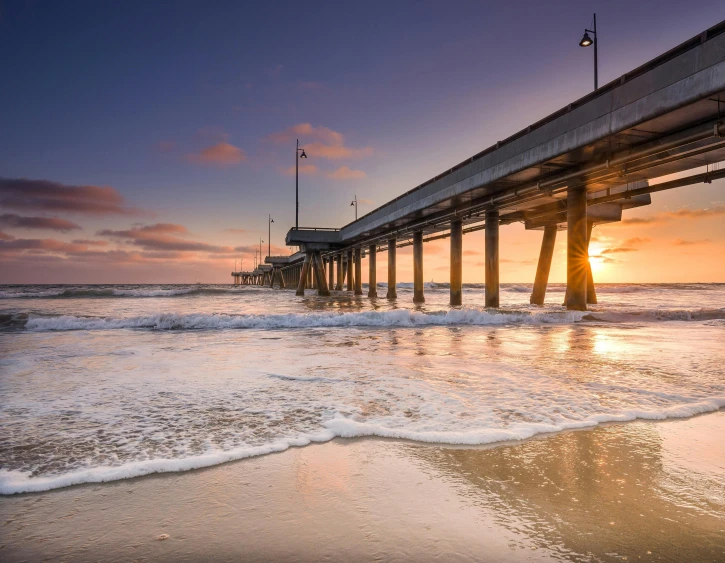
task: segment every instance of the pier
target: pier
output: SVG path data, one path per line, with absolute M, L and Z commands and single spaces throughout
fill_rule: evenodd
M 290 257 L 268 257 L 258 271 L 233 273 L 236 280 L 296 290 L 297 296 L 312 288 L 324 296 L 335 290 L 362 295 L 362 258 L 367 257 L 370 283 L 368 297 L 377 298 L 376 271 L 378 253 L 388 252 L 388 298 L 396 298 L 396 248 L 412 245 L 414 266 L 413 302 L 424 303 L 423 266 L 425 242 L 446 238 L 450 239 L 450 305 L 463 304 L 462 278 L 464 234 L 481 230 L 485 231 L 485 307 L 499 308 L 499 229 L 517 221 L 542 233 L 541 249 L 530 303 L 540 305 L 544 303 L 557 232 L 566 231 L 567 288 L 565 302 L 569 310 L 587 310 L 587 305 L 596 303 L 596 288 L 587 256 L 594 226 L 619 221 L 626 210 L 651 204 L 652 193 L 725 177 L 725 170 L 712 170 L 667 181 L 656 181 L 664 176 L 709 166 L 725 159 L 725 21 L 518 132 L 477 153 L 431 179 L 339 229 L 293 227 L 286 235 L 286 244 L 300 249 Z

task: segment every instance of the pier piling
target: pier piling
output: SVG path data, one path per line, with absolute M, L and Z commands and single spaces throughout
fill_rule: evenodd
M 544 305 L 545 297 L 556 238 L 557 230 L 557 225 L 554 224 L 545 226 L 533 290 L 530 299 L 530 304 L 540 305 Z
M 306 253 L 303 264 L 301 270 L 299 281 L 296 293 L 297 296 L 304 296 L 304 293 L 307 282 L 308 277 L 308 273 L 310 265 L 310 253 Z
M 350 292 L 354 290 L 353 283 L 354 279 L 353 270 L 353 250 L 351 249 L 347 251 L 347 258 L 346 291 Z
M 499 308 L 499 214 L 498 210 L 488 210 L 485 215 L 485 307 Z
M 589 258 L 589 248 L 594 222 L 592 221 L 587 221 L 587 260 L 586 264 L 587 268 L 587 285 L 586 300 L 587 304 L 597 304 L 597 299 L 592 272 L 591 265 Z
M 342 253 L 338 253 L 336 256 L 337 280 L 335 287 L 336 291 L 342 291 L 343 287 L 343 269 L 342 265 L 343 261 L 343 257 Z
M 396 252 L 397 238 L 390 238 L 388 241 L 388 280 L 387 299 L 393 299 L 397 298 L 396 283 Z
M 321 257 L 320 252 L 315 252 L 314 254 L 316 286 L 317 284 L 318 296 L 329 296 L 330 294 L 327 284 L 326 279 L 323 261 Z
M 587 294 L 587 269 L 588 263 L 587 240 L 587 203 L 586 188 L 582 186 L 569 189 L 567 193 L 567 281 L 566 304 L 568 310 L 586 310 Z
M 451 223 L 450 238 L 450 306 L 458 306 L 462 304 L 462 248 L 463 226 L 462 221 L 456 220 Z
M 413 303 L 425 303 L 423 284 L 423 231 L 415 231 L 413 234 L 413 247 L 414 269 L 414 292 Z
M 362 266 L 361 262 L 362 256 L 362 249 L 358 247 L 354 249 L 355 263 L 355 268 L 354 295 L 362 295 L 362 278 L 361 274 Z
M 377 247 L 375 244 L 371 244 L 368 249 L 369 267 L 369 285 L 368 298 L 376 298 L 377 296 L 376 266 L 376 257 Z

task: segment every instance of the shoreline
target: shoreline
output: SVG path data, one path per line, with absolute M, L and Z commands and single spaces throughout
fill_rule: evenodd
M 601 559 L 710 560 L 725 557 L 725 446 L 718 438 L 725 429 L 725 409 L 684 419 L 603 423 L 596 427 L 539 435 L 520 442 L 468 446 L 423 443 L 387 438 L 343 438 L 191 471 L 148 475 L 100 484 L 84 484 L 49 491 L 0 497 L 0 513 L 5 523 L 0 558 L 10 561 L 48 557 L 81 561 L 141 559 L 194 561 L 207 559 L 290 560 L 310 561 L 323 559 L 423 561 L 437 559 L 508 561 Z
M 216 456 L 230 456 L 229 460 L 205 460 L 206 455 L 194 456 L 187 458 L 161 459 L 133 462 L 138 465 L 147 465 L 151 468 L 158 467 L 171 463 L 191 463 L 193 466 L 187 468 L 155 469 L 126 477 L 101 478 L 106 474 L 128 471 L 128 465 L 93 468 L 57 476 L 56 479 L 73 481 L 79 479 L 83 474 L 101 471 L 101 477 L 95 480 L 90 479 L 44 489 L 4 493 L 1 488 L 5 485 L 0 477 L 0 499 L 21 495 L 28 495 L 50 493 L 54 491 L 85 486 L 94 486 L 144 478 L 200 471 L 224 465 L 272 455 L 282 454 L 290 450 L 324 445 L 329 443 L 365 440 L 379 440 L 413 445 L 418 444 L 444 448 L 476 450 L 515 446 L 536 439 L 544 439 L 564 433 L 576 431 L 585 431 L 612 425 L 623 425 L 638 422 L 666 423 L 689 419 L 725 411 L 725 405 L 717 408 L 680 416 L 675 415 L 655 418 L 637 416 L 627 420 L 608 420 L 551 431 L 542 431 L 520 439 L 500 440 L 477 444 L 472 444 L 417 440 L 410 438 L 378 435 L 374 434 L 350 437 L 335 435 L 329 439 L 320 435 L 331 430 L 323 430 L 317 435 L 289 441 L 296 442 L 306 441 L 306 443 L 273 443 L 255 447 L 243 448 L 250 451 L 259 450 L 259 453 L 244 453 L 236 458 L 234 454 L 235 449 L 228 452 L 214 452 Z M 680 409 L 694 404 L 684 404 L 676 408 Z M 719 403 L 721 398 L 715 398 L 710 400 Z M 700 405 L 708 401 L 702 401 L 693 405 Z M 27 480 L 32 484 L 34 477 Z

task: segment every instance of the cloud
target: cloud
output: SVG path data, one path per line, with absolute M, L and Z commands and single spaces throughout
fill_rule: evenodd
M 243 229 L 235 228 L 228 228 L 223 230 L 223 232 L 235 234 L 243 234 L 247 233 L 247 230 Z
M 50 239 L 13 239 L 11 240 L 4 240 L 0 241 L 0 252 L 11 250 L 21 251 L 30 250 L 36 250 L 60 252 L 76 252 L 86 250 L 87 246 Z
M 712 241 L 710 239 L 692 240 L 678 239 L 677 238 L 673 243 L 674 246 L 690 246 L 697 245 L 708 244 Z
M 13 240 L 15 237 L 9 234 L 2 231 L 0 231 L 0 241 L 7 240 Z
M 373 205 L 374 203 L 374 201 L 369 199 L 363 198 L 359 198 L 358 201 L 359 204 L 369 205 Z
M 0 178 L 0 206 L 11 209 L 50 212 L 62 211 L 94 215 L 117 215 L 139 214 L 140 210 L 126 206 L 124 199 L 114 188 L 107 186 L 85 186 L 65 185 L 55 182 L 42 180 Z
M 366 173 L 361 170 L 353 170 L 346 166 L 342 166 L 337 169 L 333 171 L 327 173 L 327 177 L 337 180 L 355 180 L 362 179 L 366 178 Z
M 222 166 L 227 166 L 241 163 L 247 159 L 245 152 L 241 149 L 225 141 L 223 141 L 201 150 L 198 154 L 196 153 L 187 155 L 187 161 L 199 164 Z
M 603 249 L 598 255 L 603 255 L 619 253 L 625 253 L 639 251 L 639 246 L 651 242 L 651 239 L 642 237 L 635 237 L 624 240 L 620 245 Z
M 374 151 L 372 147 L 353 148 L 345 146 L 343 134 L 323 126 L 314 126 L 309 123 L 300 123 L 280 132 L 270 134 L 266 139 L 276 144 L 288 144 L 298 138 L 311 141 L 303 145 L 308 156 L 335 160 L 350 158 L 364 158 L 372 155 Z
M 344 144 L 344 136 L 340 133 L 323 126 L 316 127 L 308 123 L 301 123 L 290 127 L 283 131 L 268 135 L 267 140 L 277 144 L 286 144 L 298 138 L 304 138 L 317 140 L 328 144 L 339 145 Z
M 0 226 L 30 229 L 43 229 L 54 230 L 62 232 L 67 232 L 73 230 L 81 230 L 80 225 L 67 220 L 54 217 L 21 216 L 16 214 L 2 214 L 0 217 Z
M 718 205 L 709 208 L 689 209 L 685 208 L 674 211 L 661 212 L 655 215 L 648 217 L 635 217 L 622 220 L 619 224 L 626 226 L 631 225 L 638 225 L 662 223 L 678 219 L 693 219 L 717 217 L 725 215 L 725 205 Z
M 470 250 L 467 250 L 463 251 L 463 256 L 474 256 L 483 255 L 483 253 L 482 251 Z
M 107 246 L 110 244 L 106 241 L 93 240 L 83 239 L 78 239 L 76 240 L 72 240 L 73 244 L 92 246 Z
M 280 64 L 276 64 L 269 67 L 264 70 L 265 74 L 270 77 L 274 78 L 278 78 L 284 69 L 284 65 Z
M 326 145 L 320 142 L 314 142 L 305 145 L 305 150 L 308 156 L 325 158 L 330 160 L 351 159 L 363 158 L 371 156 L 374 152 L 372 147 L 354 148 L 348 147 L 341 145 Z
M 227 253 L 233 252 L 233 248 L 228 246 L 220 246 L 181 238 L 177 235 L 188 234 L 187 230 L 183 225 L 165 223 L 161 223 L 124 230 L 114 230 L 106 229 L 96 232 L 97 236 L 103 236 L 123 241 L 133 245 L 141 247 L 145 250 L 190 252 Z
M 304 164 L 299 166 L 299 175 L 313 175 L 317 174 L 318 170 L 317 166 L 310 164 Z M 296 170 L 294 166 L 288 168 L 283 170 L 283 174 L 290 176 L 295 176 Z

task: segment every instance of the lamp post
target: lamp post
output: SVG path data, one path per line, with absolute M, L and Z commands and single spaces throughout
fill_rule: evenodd
M 299 139 L 297 139 L 297 145 L 295 155 L 295 159 L 296 165 L 295 169 L 296 175 L 296 217 L 295 228 L 298 229 L 299 227 L 299 166 L 299 159 L 304 158 L 308 158 L 303 148 L 300 148 L 299 143 Z
M 358 216 L 358 202 L 355 194 L 353 202 L 349 205 L 354 206 L 355 210 L 355 219 L 357 222 Z
M 262 243 L 264 242 L 262 238 L 260 236 L 260 240 L 259 259 L 259 265 L 263 264 L 262 263 L 261 256 L 262 258 Z
M 594 49 L 594 89 L 598 89 L 598 60 L 597 45 L 598 41 L 596 27 L 596 13 L 593 14 L 593 29 L 585 29 L 585 32 L 579 44 L 582 47 L 587 47 L 593 45 Z M 593 35 L 593 39 L 589 36 L 589 32 Z
M 273 218 L 272 220 L 271 215 L 268 215 L 268 256 L 272 255 L 271 254 L 271 223 L 274 223 Z

